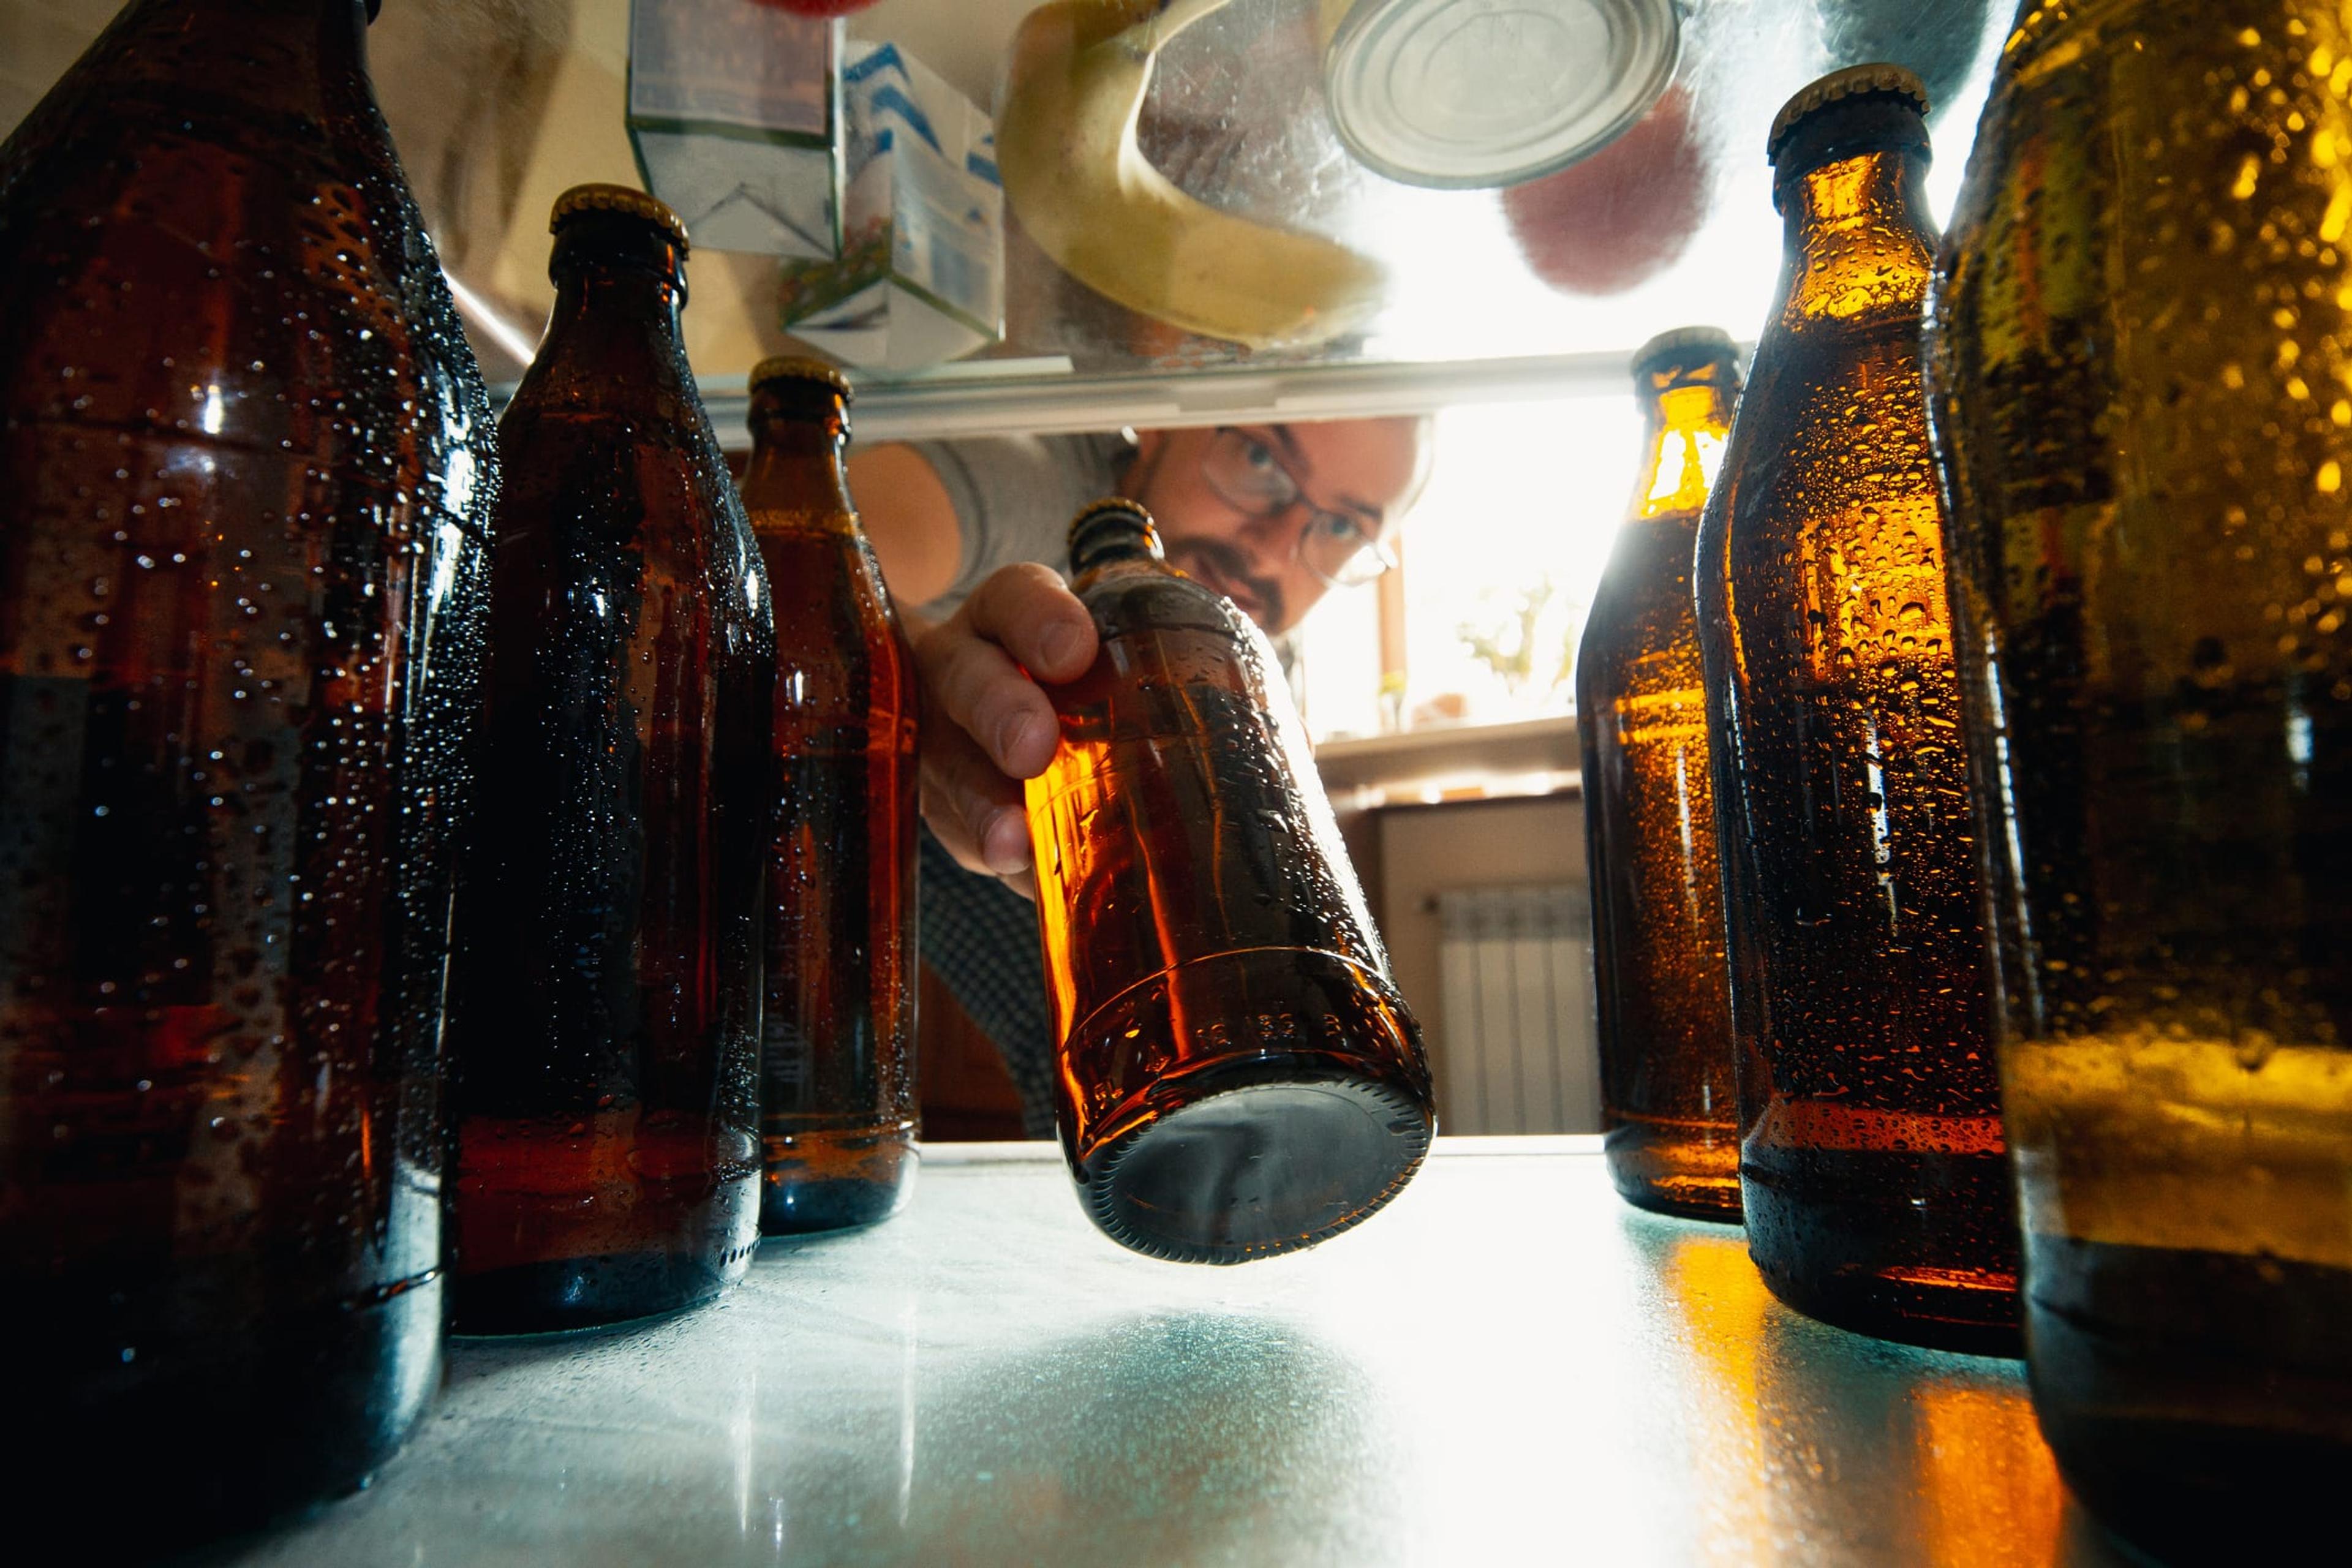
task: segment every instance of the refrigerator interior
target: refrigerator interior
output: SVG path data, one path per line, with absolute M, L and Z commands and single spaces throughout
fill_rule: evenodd
M 1948 215 L 2008 16 L 1992 0 L 1685 0 L 1671 82 L 1628 131 L 1567 169 L 1506 189 L 1423 189 L 1374 174 L 1346 150 L 1325 104 L 1317 0 L 1189 0 L 1190 23 L 1133 68 L 1135 150 L 1184 198 L 1228 219 L 1213 245 L 1246 248 L 1307 236 L 1374 286 L 1286 342 L 1249 345 L 1171 323 L 1077 281 L 1028 237 L 1019 201 L 1006 201 L 1004 337 L 973 357 L 894 377 L 856 372 L 859 441 L 1437 412 L 1438 467 L 1381 589 L 1333 595 L 1304 630 L 1302 687 L 1329 784 L 1405 993 L 1427 1023 L 1450 1131 L 1597 1131 L 1577 741 L 1565 683 L 1498 675 L 1479 639 L 1514 636 L 1570 650 L 1632 483 L 1638 426 L 1625 379 L 1630 351 L 1656 331 L 1704 321 L 1752 342 L 1774 286 L 1781 243 L 1763 146 L 1771 115 L 1799 87 L 1836 66 L 1889 58 L 1918 71 L 1936 102 L 1931 200 Z M 510 388 L 529 361 L 551 303 L 546 215 L 558 193 L 583 181 L 644 183 L 628 130 L 631 0 L 385 0 L 368 43 L 377 91 L 493 390 Z M 1004 82 L 1015 49 L 1051 82 L 1081 66 L 1051 58 L 1048 22 L 1089 7 L 1148 16 L 1146 0 L 880 0 L 846 21 L 849 38 L 893 41 L 1007 129 Z M 803 348 L 779 322 L 779 258 L 705 247 L 695 252 L 685 325 L 690 359 L 722 440 L 747 445 L 745 375 L 760 358 Z M 117 10 L 115 0 L 0 0 L 0 131 L 11 130 Z M 934 1059 L 974 1061 L 965 1130 L 1014 1126 L 984 1054 L 927 1039 Z M 1110 262 L 1130 298 L 1151 294 L 1179 260 L 1131 247 Z M 1098 211 L 1031 211 L 1039 225 L 1097 224 L 1116 249 L 1129 216 L 1114 203 Z M 1496 79 L 1496 93 L 1549 90 L 1538 71 Z

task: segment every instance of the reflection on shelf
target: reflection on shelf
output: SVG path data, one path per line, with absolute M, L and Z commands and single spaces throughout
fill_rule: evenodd
M 1694 1561 L 1713 1564 L 1906 1563 L 1930 1568 L 2089 1568 L 2113 1560 L 2074 1510 L 2035 1424 L 2020 1363 L 1880 1344 L 1805 1320 L 1775 1301 L 1751 1262 L 1738 1229 L 1627 1211 L 1622 1220 L 1629 1242 L 1655 1267 L 1673 1332 L 1685 1342 L 1683 1386 L 1661 1393 L 1680 1430 L 1703 1507 L 1695 1523 Z

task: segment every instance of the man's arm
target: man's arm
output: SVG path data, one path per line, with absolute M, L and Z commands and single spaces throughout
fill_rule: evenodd
M 903 606 L 920 605 L 937 598 L 953 584 L 962 566 L 963 535 L 950 496 L 930 464 L 915 447 L 897 442 L 853 451 L 846 464 L 851 492 L 857 503 L 861 522 L 895 600 Z

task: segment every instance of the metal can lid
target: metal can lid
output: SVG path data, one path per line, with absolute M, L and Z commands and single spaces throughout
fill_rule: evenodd
M 670 207 L 643 190 L 619 184 L 596 183 L 576 185 L 563 192 L 555 202 L 550 222 L 550 233 L 559 230 L 568 218 L 583 212 L 608 212 L 638 218 L 659 229 L 684 255 L 690 249 L 687 229 L 682 220 Z
M 1687 326 L 1670 330 L 1654 336 L 1633 353 L 1630 367 L 1637 378 L 1648 372 L 1672 365 L 1688 369 L 1717 361 L 1728 363 L 1737 360 L 1737 345 L 1728 332 L 1713 326 Z
M 1924 117 L 1931 110 L 1930 101 L 1920 78 L 1906 68 L 1885 61 L 1853 65 L 1823 76 L 1799 91 L 1781 108 L 1771 123 L 1767 144 L 1767 158 L 1776 158 L 1786 139 L 1809 117 L 1832 104 L 1856 98 L 1877 95 L 1904 99 Z
M 1674 0 L 1518 0 L 1511 5 L 1460 5 L 1454 0 L 1323 0 L 1324 86 L 1336 130 L 1355 156 L 1381 174 L 1411 184 L 1448 189 L 1513 184 L 1551 173 L 1599 150 L 1639 120 L 1669 85 L 1679 53 L 1679 15 Z
M 845 403 L 853 398 L 852 385 L 845 373 L 831 363 L 805 355 L 775 355 L 761 360 L 751 372 L 747 386 L 753 391 L 772 381 L 795 380 L 817 384 L 837 393 Z

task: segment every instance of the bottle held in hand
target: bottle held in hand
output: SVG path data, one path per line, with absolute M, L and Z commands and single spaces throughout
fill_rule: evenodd
M 1148 513 L 1117 499 L 1084 509 L 1070 530 L 1074 587 L 1103 639 L 1096 663 L 1077 680 L 1048 689 L 1061 722 L 1054 762 L 1027 789 L 1042 941 L 1055 1033 L 1059 1133 L 1086 1210 L 1114 1240 L 1153 1256 L 1185 1261 L 1235 1263 L 1312 1245 L 1360 1221 L 1392 1197 L 1420 1165 L 1434 1124 L 1418 1026 L 1395 989 L 1285 687 L 1262 633 L 1227 600 L 1169 567 Z

